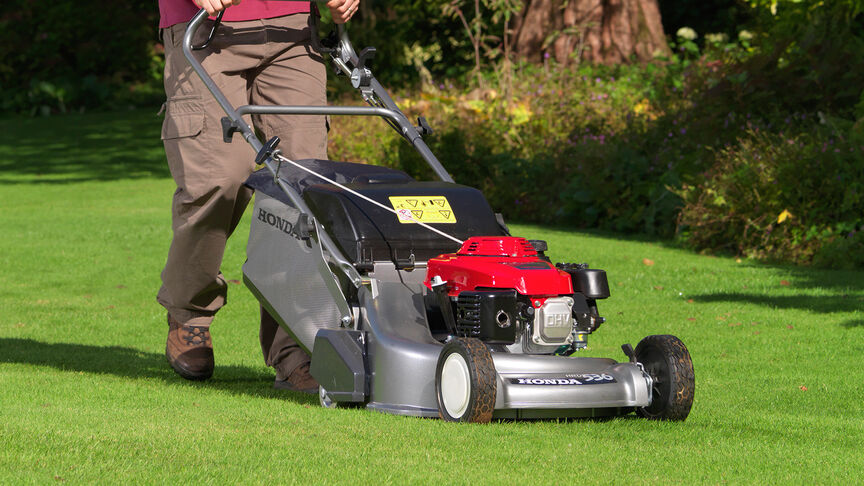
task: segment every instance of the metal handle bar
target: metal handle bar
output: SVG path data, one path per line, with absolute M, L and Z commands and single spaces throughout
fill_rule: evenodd
M 339 106 L 330 106 L 324 107 L 300 105 L 293 106 L 285 105 L 274 105 L 270 106 L 262 105 L 245 105 L 237 108 L 236 111 L 239 115 L 254 114 L 278 114 L 301 115 L 338 115 L 361 116 L 376 116 L 389 119 L 395 122 L 399 119 L 398 114 L 391 110 L 383 108 L 367 107 Z
M 359 69 L 364 70 L 365 84 L 358 86 L 364 98 L 372 107 L 289 106 L 270 106 L 248 105 L 234 108 L 193 54 L 192 39 L 208 14 L 203 8 L 190 21 L 183 38 L 182 50 L 190 65 L 225 112 L 234 130 L 239 131 L 255 152 L 260 153 L 264 145 L 256 136 L 253 129 L 241 117 L 246 114 L 342 115 L 367 116 L 379 116 L 387 120 L 391 127 L 412 144 L 440 179 L 446 182 L 454 181 L 423 140 L 420 134 L 368 69 L 359 65 L 360 61 L 343 25 L 337 25 L 338 37 L 338 46 L 331 55 L 337 67 L 346 75 L 354 77 Z M 315 221 L 316 233 L 322 245 L 337 266 L 342 270 L 355 286 L 361 286 L 361 278 L 355 267 L 343 256 L 326 231 Z M 278 177 L 279 166 L 271 155 L 262 162 L 273 175 L 276 182 L 299 211 L 311 215 L 311 210 L 299 194 Z M 313 23 L 312 35 L 318 37 L 317 23 Z
M 199 26 L 207 16 L 206 10 L 202 9 L 190 22 L 184 35 L 182 49 L 184 54 L 194 71 L 198 74 L 202 81 L 256 153 L 260 151 L 263 145 L 250 127 L 228 101 L 198 60 L 194 56 L 192 50 L 192 39 Z M 359 273 L 353 265 L 344 257 L 330 237 L 317 221 L 313 220 L 319 240 L 337 266 L 349 279 L 356 288 L 363 284 Z M 268 157 L 263 163 L 274 176 L 275 181 L 286 194 L 294 205 L 300 212 L 312 216 L 312 212 L 299 193 L 278 177 L 278 167 L 274 162 L 272 157 Z
M 369 71 L 369 87 L 365 90 L 361 89 L 364 99 L 371 104 L 373 98 L 377 98 L 381 107 L 388 109 L 398 115 L 390 125 L 413 146 L 441 180 L 447 182 L 455 182 L 425 142 L 416 128 L 401 111 L 383 87 Z M 344 74 L 350 77 L 354 75 L 358 65 L 359 58 L 351 42 L 344 24 L 338 24 L 337 29 L 339 41 L 339 47 L 337 51 L 337 55 L 333 57 L 334 62 Z M 317 32 L 313 30 L 312 35 L 317 36 Z M 317 28 L 317 23 L 312 25 Z
M 206 10 L 202 9 L 192 18 L 183 36 L 182 50 L 188 62 L 199 77 L 231 120 L 256 153 L 261 149 L 263 145 L 255 135 L 253 130 L 242 118 L 236 111 L 200 63 L 194 56 L 193 52 L 192 40 L 200 25 L 208 16 Z
M 447 182 L 455 182 L 425 142 L 416 128 L 398 107 L 377 79 L 367 70 L 369 81 L 366 87 L 360 88 L 364 99 L 374 106 L 370 108 L 352 107 L 351 112 L 339 112 L 332 107 L 309 107 L 303 112 L 291 112 L 289 108 L 274 106 L 256 113 L 303 114 L 333 115 L 342 114 L 361 116 L 383 116 L 393 128 L 413 146 L 441 180 Z M 191 39 L 207 15 L 203 9 L 190 21 L 183 39 L 183 51 L 188 61 L 225 112 L 231 122 L 257 153 L 263 146 L 262 142 L 255 137 L 254 131 L 227 100 L 197 60 L 193 57 Z M 337 24 L 338 46 L 332 56 L 334 62 L 344 74 L 350 76 L 356 72 L 359 59 L 343 24 Z M 318 36 L 317 23 L 313 23 L 313 36 Z M 383 108 L 389 112 L 374 111 Z

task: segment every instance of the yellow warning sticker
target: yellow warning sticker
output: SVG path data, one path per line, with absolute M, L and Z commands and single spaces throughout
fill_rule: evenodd
M 417 222 L 427 223 L 457 223 L 456 217 L 446 197 L 440 196 L 390 196 L 389 199 L 393 208 L 397 211 L 398 218 L 401 223 L 406 224 Z

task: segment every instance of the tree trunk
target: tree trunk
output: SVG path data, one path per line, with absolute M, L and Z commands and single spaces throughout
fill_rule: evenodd
M 633 60 L 642 62 L 650 60 L 658 53 L 665 54 L 671 53 L 664 36 L 657 0 L 526 0 L 524 9 L 514 20 L 513 37 L 513 50 L 518 56 L 533 62 L 539 62 L 547 55 L 565 64 L 573 60 L 577 62 L 583 60 L 608 64 L 627 62 Z

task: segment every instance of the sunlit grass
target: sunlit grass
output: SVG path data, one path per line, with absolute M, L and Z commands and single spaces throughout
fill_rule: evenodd
M 169 208 L 173 185 L 161 165 L 157 117 L 134 113 L 0 122 L 0 416 L 0 483 L 49 483 L 55 481 L 98 483 L 265 483 L 574 483 L 857 483 L 864 461 L 859 447 L 864 438 L 864 367 L 859 365 L 864 348 L 864 281 L 859 273 L 765 266 L 747 261 L 699 256 L 655 241 L 537 226 L 512 226 L 514 234 L 547 240 L 554 261 L 586 262 L 608 271 L 612 295 L 599 309 L 608 320 L 590 339 L 587 354 L 625 359 L 619 345 L 652 334 L 668 333 L 678 335 L 689 347 L 696 369 L 696 402 L 685 423 L 654 423 L 630 416 L 609 421 L 500 422 L 478 427 L 384 415 L 363 410 L 323 410 L 312 397 L 271 390 L 272 372 L 263 365 L 257 340 L 257 303 L 241 285 L 230 285 L 229 303 L 213 325 L 217 370 L 211 382 L 193 384 L 175 376 L 164 361 L 165 315 L 154 299 L 170 236 Z M 249 216 L 227 248 L 223 270 L 228 280 L 240 279 Z M 80 143 L 80 135 L 108 124 L 135 127 L 109 143 Z M 52 150 L 39 151 L 35 132 L 48 133 Z M 123 165 L 104 152 L 123 152 Z M 145 171 L 127 174 L 125 168 L 141 166 Z M 24 165 L 42 166 L 41 176 Z

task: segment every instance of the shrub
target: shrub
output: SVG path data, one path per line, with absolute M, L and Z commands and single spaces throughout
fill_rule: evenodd
M 864 254 L 859 233 L 864 227 L 864 147 L 816 123 L 800 122 L 780 134 L 750 129 L 737 144 L 719 150 L 714 164 L 700 184 L 683 186 L 675 191 L 686 202 L 679 216 L 679 234 L 688 244 L 701 249 L 727 251 L 765 259 L 774 259 L 834 266 L 864 264 Z M 858 253 L 847 253 L 858 247 Z
M 492 204 L 512 219 L 554 222 L 672 236 L 678 200 L 664 185 L 678 183 L 681 168 L 692 163 L 681 155 L 699 152 L 688 144 L 686 121 L 660 110 L 660 106 L 675 106 L 682 103 L 683 90 L 666 89 L 671 70 L 654 66 L 583 67 L 571 68 L 521 66 L 511 75 L 512 85 L 496 89 L 459 92 L 457 88 L 412 94 L 398 101 L 409 116 L 426 115 L 436 131 L 427 141 L 457 181 L 467 182 L 483 190 Z M 384 164 L 402 168 L 425 177 L 422 161 L 380 124 L 372 134 L 364 122 L 367 136 L 355 141 L 345 134 L 358 133 L 361 121 L 335 120 L 331 138 L 331 156 Z M 505 89 L 515 94 L 511 99 L 502 95 Z
M 519 66 L 505 77 L 501 72 L 487 73 L 487 90 L 440 86 L 419 92 L 403 92 L 399 102 L 409 116 L 426 115 L 436 132 L 426 140 L 457 181 L 481 188 L 493 206 L 511 220 L 563 223 L 575 226 L 678 238 L 683 244 L 706 251 L 723 251 L 760 258 L 833 266 L 864 265 L 862 247 L 864 173 L 864 121 L 852 123 L 845 108 L 838 116 L 816 111 L 794 113 L 768 103 L 737 103 L 721 86 L 741 87 L 747 80 L 734 84 L 727 79 L 759 53 L 743 43 L 716 42 L 703 53 L 686 50 L 664 62 L 642 66 Z M 335 119 L 330 156 L 389 165 L 421 177 L 432 177 L 417 155 L 386 126 L 364 120 Z

